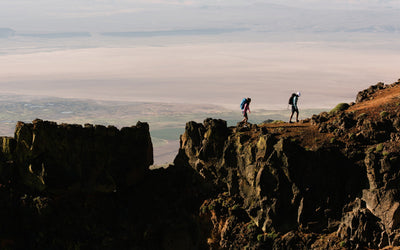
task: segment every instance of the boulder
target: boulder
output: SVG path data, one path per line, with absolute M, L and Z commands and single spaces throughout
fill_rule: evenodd
M 369 100 L 372 99 L 372 95 L 377 92 L 377 91 L 385 88 L 385 84 L 381 82 L 380 82 L 375 85 L 370 86 L 369 88 L 359 92 L 357 95 L 355 103 L 359 103 L 365 100 Z
M 337 233 L 340 238 L 348 240 L 353 248 L 359 246 L 363 246 L 371 248 L 383 248 L 389 244 L 388 237 L 383 224 L 381 223 L 379 218 L 372 214 L 370 210 L 366 208 L 365 203 L 357 198 L 356 200 L 344 207 L 342 220 Z

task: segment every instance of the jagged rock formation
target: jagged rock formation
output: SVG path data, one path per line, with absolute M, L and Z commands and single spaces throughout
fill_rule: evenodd
M 272 123 L 259 125 L 228 127 L 226 121 L 209 118 L 202 123 L 188 122 L 181 138 L 181 146 L 173 164 L 166 169 L 148 170 L 153 161 L 152 148 L 148 124 L 139 122 L 136 126 L 119 130 L 113 127 L 68 125 L 37 120 L 30 124 L 18 123 L 14 138 L 1 138 L 0 169 L 0 248 L 11 249 L 364 249 L 375 249 L 400 245 L 400 82 L 389 85 L 378 84 L 360 92 L 355 103 L 339 105 L 330 112 L 324 112 L 296 124 Z
M 317 115 L 297 126 L 285 124 L 277 125 L 254 125 L 248 128 L 238 127 L 227 128 L 225 121 L 206 119 L 202 125 L 192 122 L 187 124 L 185 133 L 181 138 L 181 148 L 174 164 L 189 166 L 199 172 L 207 182 L 213 183 L 219 193 L 227 192 L 227 197 L 208 200 L 206 210 L 212 205 L 212 212 L 208 214 L 213 225 L 210 247 L 228 249 L 238 247 L 277 249 L 286 248 L 298 249 L 347 247 L 352 248 L 363 246 L 377 248 L 399 244 L 400 210 L 399 202 L 400 180 L 400 125 L 400 82 L 389 85 L 379 83 L 358 94 L 356 104 L 341 104 L 330 112 Z M 239 235 L 247 234 L 241 228 L 252 225 L 258 230 L 249 230 L 247 241 L 237 242 Z M 228 200 L 236 196 L 234 204 L 224 208 L 218 200 Z M 241 211 L 239 217 L 232 212 L 232 205 L 235 211 Z M 320 239 L 324 237 L 329 238 L 330 245 Z M 254 232 L 259 232 L 256 240 Z
M 153 162 L 152 146 L 148 124 L 139 122 L 134 126 L 119 130 L 114 127 L 95 126 L 88 124 L 84 126 L 60 124 L 35 119 L 32 124 L 18 123 L 14 138 L 2 138 L 0 161 L 0 249 L 202 249 L 206 244 L 201 229 L 201 222 L 197 218 L 198 210 L 205 195 L 197 190 L 209 190 L 201 187 L 202 180 L 193 170 L 174 167 L 164 170 L 149 171 L 149 167 Z
M 140 122 L 134 127 L 118 129 L 114 127 L 95 126 L 87 124 L 83 127 L 79 125 L 58 124 L 40 120 L 36 120 L 31 124 L 17 123 L 14 142 L 10 142 L 15 148 L 4 148 L 12 155 L 8 158 L 13 158 L 15 168 L 17 168 L 23 183 L 38 190 L 43 190 L 47 188 L 64 188 L 83 187 L 99 189 L 106 192 L 111 192 L 120 187 L 130 185 L 142 179 L 145 173 L 153 162 L 153 152 L 148 125 Z
M 375 85 L 370 86 L 369 88 L 359 92 L 357 95 L 356 99 L 356 103 L 359 103 L 365 100 L 372 99 L 374 99 L 373 98 L 372 94 L 376 93 L 379 90 L 381 90 L 387 87 L 392 87 L 388 85 L 386 85 L 382 82 L 380 82 Z M 394 86 L 393 84 L 392 86 Z
M 231 135 L 218 138 L 207 136 L 202 140 L 192 140 L 191 138 L 200 138 L 204 135 L 215 134 L 221 134 L 226 135 L 228 130 L 224 121 L 216 120 L 206 120 L 203 126 L 196 124 L 201 128 L 196 130 L 199 134 L 193 134 L 193 123 L 188 124 L 186 132 L 182 137 L 182 151 L 189 152 L 188 163 L 207 179 L 212 181 L 224 191 L 228 191 L 232 195 L 239 195 L 243 198 L 244 206 L 255 223 L 265 231 L 286 232 L 295 229 L 301 225 L 305 228 L 327 228 L 328 220 L 340 216 L 343 205 L 350 199 L 349 194 L 354 195 L 361 192 L 360 184 L 361 174 L 335 147 L 321 148 L 314 151 L 309 151 L 287 138 L 278 139 L 272 135 L 264 132 L 256 126 L 251 130 L 244 132 L 236 132 L 235 128 L 231 128 Z M 203 151 L 212 144 L 214 157 L 210 158 L 204 158 Z M 221 140 L 225 137 L 225 141 Z

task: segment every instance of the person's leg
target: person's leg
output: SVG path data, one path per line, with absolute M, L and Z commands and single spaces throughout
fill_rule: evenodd
M 296 113 L 296 122 L 299 122 L 298 115 L 299 117 L 299 112 L 297 108 Z
M 243 124 L 247 123 L 247 113 L 244 113 L 243 115 L 244 117 L 241 122 L 241 124 Z
M 294 112 L 293 108 L 292 111 L 289 122 L 290 124 L 294 113 Z

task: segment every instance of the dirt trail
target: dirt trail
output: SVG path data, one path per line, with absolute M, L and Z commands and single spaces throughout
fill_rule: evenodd
M 305 119 L 299 123 L 286 123 L 288 122 L 266 124 L 262 125 L 271 133 L 276 134 L 278 138 L 285 137 L 290 138 L 294 140 L 298 140 L 302 146 L 309 148 L 315 148 L 322 144 L 330 141 L 334 137 L 332 133 L 320 133 L 317 126 L 312 125 L 309 119 Z M 369 119 L 373 120 L 377 120 L 381 119 L 381 113 L 385 111 L 392 114 L 397 112 L 400 105 L 400 84 L 395 86 L 376 91 L 375 93 L 371 95 L 369 100 L 365 100 L 350 107 L 346 112 L 355 112 L 355 117 L 363 113 L 368 114 Z

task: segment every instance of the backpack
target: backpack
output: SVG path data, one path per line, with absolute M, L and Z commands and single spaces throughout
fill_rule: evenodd
M 245 105 L 247 102 L 247 98 L 243 98 L 240 104 L 240 107 L 243 111 Z
M 293 100 L 296 95 L 294 92 L 289 99 L 289 102 L 287 102 L 291 105 L 293 105 Z

